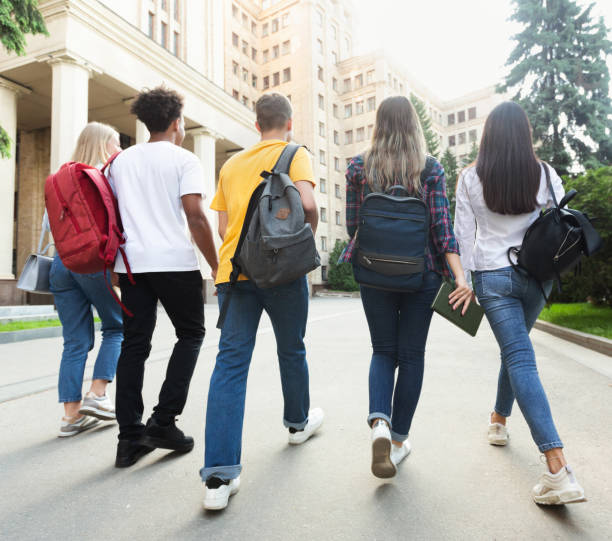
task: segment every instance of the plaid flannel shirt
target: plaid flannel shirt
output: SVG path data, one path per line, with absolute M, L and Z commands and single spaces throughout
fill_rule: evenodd
M 445 258 L 445 253 L 454 253 L 459 254 L 459 248 L 454 234 L 446 190 L 446 183 L 444 170 L 438 161 L 434 160 L 433 168 L 423 184 L 421 194 L 421 198 L 428 206 L 430 214 L 430 232 L 427 251 L 425 255 L 426 261 L 426 268 L 447 277 L 453 277 Z M 365 196 L 372 192 L 365 176 L 363 156 L 359 155 L 353 158 L 349 163 L 346 173 L 346 225 L 351 240 L 339 258 L 339 262 L 351 262 L 355 245 L 355 235 L 359 221 L 359 212 Z

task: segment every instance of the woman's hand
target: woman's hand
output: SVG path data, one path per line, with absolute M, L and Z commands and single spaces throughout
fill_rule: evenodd
M 455 310 L 463 304 L 463 308 L 461 314 L 464 316 L 471 301 L 475 301 L 475 297 L 474 293 L 463 277 L 456 280 L 456 288 L 449 296 L 449 304 L 453 305 L 453 310 Z

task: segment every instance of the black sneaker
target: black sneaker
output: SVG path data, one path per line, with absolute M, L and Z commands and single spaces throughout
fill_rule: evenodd
M 131 466 L 144 456 L 154 450 L 154 448 L 145 446 L 137 442 L 129 440 L 119 440 L 117 448 L 115 467 L 119 468 L 123 468 Z
M 162 448 L 176 451 L 184 453 L 190 452 L 194 446 L 194 442 L 193 437 L 185 436 L 183 432 L 176 427 L 174 419 L 169 424 L 165 425 L 160 424 L 155 418 L 151 418 L 147 424 L 142 437 L 139 443 L 152 448 Z

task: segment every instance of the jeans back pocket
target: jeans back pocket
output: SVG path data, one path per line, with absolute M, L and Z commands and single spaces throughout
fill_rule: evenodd
M 510 296 L 512 292 L 512 270 L 495 270 L 493 271 L 483 271 L 478 274 L 475 281 L 475 286 L 477 297 L 503 297 Z

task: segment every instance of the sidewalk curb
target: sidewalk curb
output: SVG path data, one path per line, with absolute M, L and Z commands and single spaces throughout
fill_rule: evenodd
M 612 357 L 612 340 L 587 333 L 581 332 L 540 320 L 537 320 L 534 326 L 537 329 L 548 333 L 574 343 L 603 354 Z
M 0 332 L 0 344 L 5 344 L 45 338 L 53 338 L 62 336 L 62 326 L 57 326 L 53 327 L 46 327 L 35 329 L 30 329 L 18 331 Z M 101 328 L 101 323 L 97 322 L 95 324 L 95 331 L 99 331 Z

